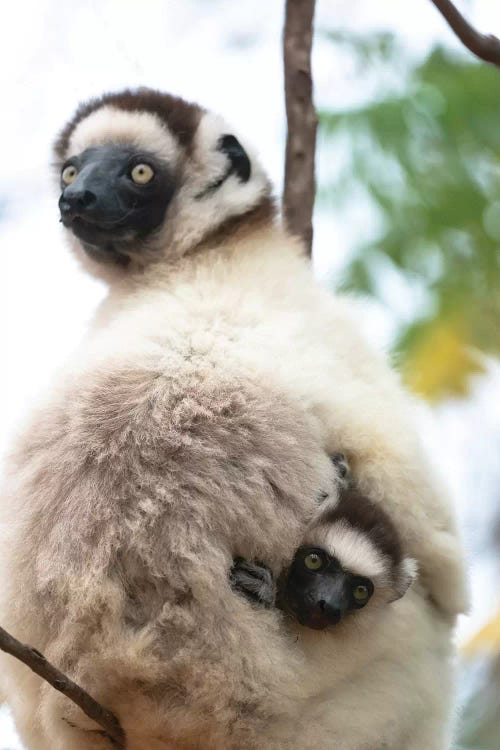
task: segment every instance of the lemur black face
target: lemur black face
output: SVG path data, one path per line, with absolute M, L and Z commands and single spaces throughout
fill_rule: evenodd
M 147 152 L 139 152 L 130 146 L 109 144 L 90 148 L 65 163 L 61 173 L 61 195 L 59 201 L 61 220 L 81 241 L 86 251 L 95 258 L 127 262 L 126 251 L 128 244 L 144 238 L 161 225 L 175 189 L 174 179 L 166 166 L 158 158 Z
M 374 591 L 374 585 L 370 579 L 355 575 L 342 569 L 337 559 L 329 554 L 322 548 L 303 546 L 298 549 L 288 573 L 283 592 L 283 607 L 296 617 L 301 625 L 320 630 L 337 624 L 348 613 L 366 606 Z

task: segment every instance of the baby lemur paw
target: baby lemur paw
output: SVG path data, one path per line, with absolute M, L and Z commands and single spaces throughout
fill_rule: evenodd
M 273 606 L 275 602 L 276 590 L 273 575 L 270 569 L 260 562 L 249 562 L 241 558 L 236 558 L 233 563 L 230 573 L 230 580 L 233 590 L 243 595 L 251 602 L 267 607 Z
M 336 489 L 334 493 L 346 491 L 351 486 L 352 480 L 352 476 L 349 463 L 344 453 L 338 452 L 329 457 L 334 467 L 335 471 L 334 481 Z M 319 492 L 318 499 L 320 503 L 326 500 L 331 496 L 331 491 L 324 491 Z
M 350 487 L 352 480 L 352 476 L 351 469 L 345 454 L 338 452 L 330 457 L 333 464 L 336 470 L 336 480 L 341 490 L 345 490 Z

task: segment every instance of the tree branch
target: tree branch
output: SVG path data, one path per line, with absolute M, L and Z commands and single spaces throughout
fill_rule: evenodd
M 102 727 L 103 733 L 110 741 L 117 750 L 126 750 L 126 739 L 122 728 L 115 715 L 100 705 L 85 691 L 55 667 L 37 650 L 20 642 L 0 627 L 0 649 L 18 659 L 52 686 L 81 708 L 84 713 Z
M 500 41 L 495 35 L 487 35 L 479 33 L 462 15 L 450 0 L 430 0 L 443 16 L 455 34 L 466 47 L 475 55 L 482 60 L 500 67 Z
M 283 204 L 283 211 L 285 222 L 290 232 L 303 240 L 308 254 L 311 254 L 313 232 L 312 219 L 315 191 L 315 157 L 317 118 L 313 102 L 313 88 L 311 70 L 311 54 L 315 0 L 287 0 L 283 42 L 284 60 L 285 96 L 288 129 L 287 134 Z

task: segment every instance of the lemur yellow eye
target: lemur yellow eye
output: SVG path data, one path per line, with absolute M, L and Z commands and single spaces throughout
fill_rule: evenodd
M 72 165 L 68 165 L 70 166 L 65 167 L 61 175 L 62 182 L 66 185 L 71 184 L 75 179 L 78 173 L 78 171 L 76 167 Z
M 152 180 L 154 176 L 154 172 L 152 168 L 147 164 L 140 163 L 136 165 L 132 170 L 130 174 L 133 181 L 137 184 L 144 185 L 148 183 Z
M 306 568 L 311 571 L 317 571 L 323 567 L 323 560 L 321 556 L 317 553 L 309 553 L 304 559 L 304 563 Z
M 370 592 L 367 586 L 362 584 L 357 584 L 353 589 L 353 597 L 357 603 L 363 603 L 367 601 L 370 595 Z

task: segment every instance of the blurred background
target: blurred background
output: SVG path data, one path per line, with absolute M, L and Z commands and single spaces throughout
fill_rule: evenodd
M 416 397 L 416 410 L 423 439 L 454 493 L 467 549 L 473 596 L 472 613 L 459 624 L 461 687 L 456 749 L 500 750 L 500 731 L 500 295 L 500 70 L 475 61 L 460 45 L 428 0 L 318 0 L 313 67 L 320 121 L 313 260 L 316 274 L 332 291 L 342 289 L 356 295 L 360 328 L 389 353 Z M 280 194 L 286 130 L 280 46 L 284 0 L 71 0 L 19 0 L 2 4 L 0 66 L 2 90 L 0 192 L 0 345 L 3 356 L 0 371 L 0 452 L 1 456 L 30 405 L 77 344 L 105 290 L 98 283 L 84 276 L 65 249 L 58 222 L 57 193 L 50 174 L 51 142 L 79 101 L 106 90 L 141 84 L 162 88 L 220 112 L 255 144 Z M 480 29 L 500 35 L 500 3 L 489 0 L 457 0 L 457 4 Z M 22 750 L 6 710 L 0 713 L 0 750 Z

